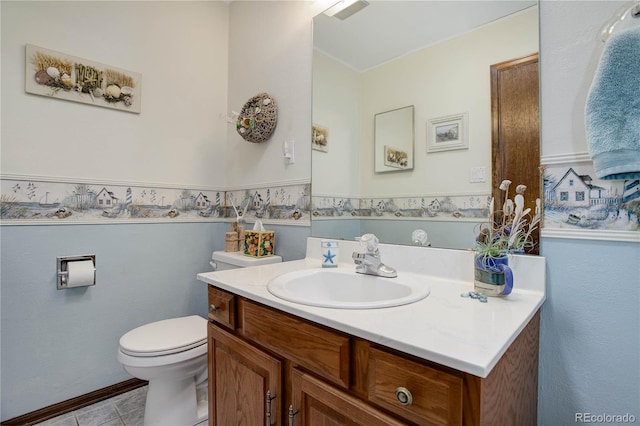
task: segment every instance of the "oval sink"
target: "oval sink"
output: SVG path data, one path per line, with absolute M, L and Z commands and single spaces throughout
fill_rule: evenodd
M 412 303 L 427 297 L 430 291 L 424 280 L 415 275 L 409 274 L 400 274 L 395 278 L 385 278 L 368 275 L 360 274 L 352 270 L 338 269 L 307 269 L 283 274 L 272 279 L 267 285 L 268 291 L 275 296 L 288 301 L 312 306 L 349 309 L 368 309 L 397 306 Z

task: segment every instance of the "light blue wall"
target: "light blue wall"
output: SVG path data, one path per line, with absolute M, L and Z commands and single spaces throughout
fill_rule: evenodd
M 2 333 L 1 360 L 2 416 L 3 420 L 131 378 L 115 360 L 119 337 L 130 329 L 148 322 L 172 317 L 195 314 L 206 316 L 206 288 L 194 276 L 199 272 L 212 270 L 208 264 L 212 250 L 223 247 L 225 227 L 221 224 L 185 224 L 43 226 L 5 226 L 1 227 L 2 270 L 1 329 Z M 92 287 L 63 290 L 56 290 L 56 255 L 96 254 L 97 284 Z
M 306 226 L 265 225 L 265 228 L 275 231 L 276 243 L 275 253 L 283 258 L 283 261 L 288 261 L 301 259 L 305 257 L 306 251 L 306 239 L 311 236 L 310 227 Z M 247 229 L 251 228 L 250 224 L 246 228 Z
M 640 422 L 640 252 L 640 245 L 636 242 L 620 242 L 542 237 L 541 254 L 547 259 L 547 299 L 541 310 L 538 423 L 545 426 L 574 425 L 576 413 L 620 415 L 631 414 Z M 633 2 L 595 1 L 560 1 L 542 0 L 540 7 L 541 43 L 540 58 L 541 92 L 541 140 L 542 156 L 581 154 L 587 151 L 584 126 L 584 104 L 603 47 L 599 32 L 621 7 L 630 6 Z
M 322 238 L 345 239 L 354 239 L 366 233 L 374 233 L 381 241 L 391 244 L 411 245 L 411 233 L 417 229 L 425 230 L 433 247 L 444 248 L 465 249 L 473 246 L 475 237 L 479 230 L 480 223 L 469 222 L 404 220 L 367 219 L 324 219 L 322 220 L 312 220 L 312 234 Z
M 547 299 L 542 308 L 539 377 L 539 424 L 551 426 L 575 424 L 575 413 L 588 412 L 594 414 L 633 414 L 640 422 L 640 246 L 636 243 L 624 243 L 547 238 L 542 241 L 542 254 L 547 258 Z
M 361 219 L 332 219 L 314 220 L 312 217 L 312 235 L 316 237 L 331 239 L 354 239 L 363 234 L 361 227 Z
M 231 31 L 228 2 L 122 2 L 115 8 L 111 2 L 2 2 L 2 179 L 11 179 L 11 175 L 77 182 L 117 182 L 174 188 L 220 188 L 245 184 L 235 174 L 245 177 L 250 170 L 257 177 L 251 184 L 262 184 L 264 176 L 279 182 L 308 180 L 309 147 L 299 146 L 297 164 L 283 166 L 280 142 L 248 145 L 221 117 L 260 91 L 269 90 L 284 109 L 273 139 L 310 139 L 310 43 L 310 19 L 303 20 L 290 35 L 296 42 L 278 43 L 269 38 L 251 39 L 255 64 L 287 64 L 281 48 L 286 45 L 288 59 L 307 62 L 298 66 L 285 65 L 282 72 L 253 72 L 259 67 L 244 67 L 260 79 L 239 77 L 229 62 L 230 37 L 244 31 L 242 25 Z M 224 233 L 230 225 L 222 223 L 161 223 L 144 224 L 1 226 L 0 361 L 0 420 L 5 420 L 130 378 L 115 360 L 119 337 L 130 329 L 151 321 L 190 314 L 206 315 L 206 287 L 195 278 L 198 272 L 210 271 L 211 251 L 224 248 Z M 25 42 L 143 73 L 143 112 L 137 115 L 32 95 L 24 93 Z M 96 253 L 98 285 L 85 289 L 55 290 L 55 256 Z M 310 227 L 277 226 L 277 252 L 287 260 L 302 258 Z M 275 18 L 299 15 L 301 6 L 289 8 L 286 1 L 267 6 L 277 11 Z M 260 156 L 250 168 L 234 169 L 230 180 L 229 155 L 243 160 Z M 255 20 L 264 26 L 291 32 L 291 25 L 271 25 L 263 12 Z M 242 89 L 237 96 L 229 92 L 229 72 L 242 82 Z M 230 154 L 233 148 L 241 148 L 249 154 Z M 269 35 L 280 37 L 278 30 L 270 30 Z M 233 140 L 227 147 L 227 135 Z
M 420 221 L 398 220 L 382 220 L 368 219 L 362 220 L 361 227 L 362 233 L 373 232 L 382 241 L 390 243 L 405 244 L 411 244 L 411 235 L 414 230 L 419 229 L 425 230 L 433 247 L 443 248 L 466 249 L 473 247 L 475 241 L 475 237 L 479 232 L 481 224 L 472 222 L 450 221 Z
M 2 269 L 0 279 L 2 283 L 1 306 L 1 358 L 2 420 L 8 419 L 131 378 L 116 360 L 119 337 L 130 329 L 149 322 L 167 318 L 195 314 L 206 316 L 207 296 L 205 284 L 196 280 L 196 273 L 212 270 L 209 264 L 212 251 L 224 249 L 224 234 L 230 226 L 225 223 L 164 223 L 156 224 L 37 226 L 2 226 L 1 231 Z M 56 256 L 96 254 L 97 286 L 64 290 L 56 290 Z M 275 226 L 277 240 L 276 251 L 288 261 L 304 257 L 306 238 L 309 234 L 309 227 Z
M 195 280 L 195 274 L 209 269 L 210 251 L 222 248 L 226 224 L 177 224 L 132 225 L 1 226 L 1 377 L 3 420 L 127 379 L 127 375 L 117 363 L 115 353 L 119 336 L 136 325 L 173 315 L 205 314 L 206 298 L 204 286 Z M 640 420 L 639 367 L 640 244 L 543 238 L 541 249 L 547 260 L 547 300 L 542 309 L 539 390 L 539 425 L 553 426 L 574 424 L 575 411 L 615 414 L 633 413 Z M 598 30 L 623 3 L 600 1 L 541 1 L 541 51 L 542 155 L 584 151 L 583 108 L 596 54 Z M 89 253 L 97 254 L 98 285 L 84 290 L 55 291 L 55 256 Z M 278 239 L 276 251 L 289 261 L 302 256 L 309 227 L 274 227 Z

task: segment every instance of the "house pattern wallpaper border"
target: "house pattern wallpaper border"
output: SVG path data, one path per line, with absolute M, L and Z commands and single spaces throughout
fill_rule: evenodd
M 22 178 L 2 179 L 0 181 L 0 218 L 3 224 L 60 224 L 140 222 L 178 222 L 219 221 L 236 216 L 232 203 L 236 205 L 239 215 L 248 221 L 254 221 L 258 218 L 271 222 L 308 226 L 310 217 L 308 196 L 311 184 L 273 185 L 267 187 L 228 191 L 220 190 L 183 189 L 140 184 L 65 182 Z
M 587 153 L 581 155 L 555 157 L 541 160 L 544 165 L 544 230 L 593 231 L 625 232 L 630 234 L 632 239 L 640 241 L 640 180 L 601 180 L 596 178 L 592 162 Z M 618 240 L 617 236 L 610 239 Z
M 613 181 L 594 179 L 595 171 L 588 153 L 542 157 L 544 176 L 543 193 L 544 217 L 542 229 L 543 236 L 563 238 L 577 238 L 640 242 L 640 180 Z M 481 220 L 488 217 L 490 196 L 475 195 L 471 196 L 431 196 L 362 198 L 351 197 L 312 196 L 311 215 L 313 219 L 325 219 L 372 218 L 394 220 L 408 219 L 435 220 L 458 220 L 462 221 Z
M 236 211 L 248 223 L 260 219 L 267 223 L 309 226 L 311 219 L 370 218 L 395 220 L 408 219 L 462 221 L 482 220 L 488 217 L 488 203 L 490 195 L 391 197 L 351 197 L 311 196 L 311 183 L 278 184 L 232 190 L 169 188 L 158 185 L 99 182 L 71 182 L 67 179 L 16 177 L 1 177 L 0 182 L 0 219 L 3 224 L 73 224 L 90 223 L 223 221 L 236 218 Z M 544 169 L 544 213 L 543 236 L 570 237 L 574 235 L 585 238 L 640 241 L 640 180 L 620 181 L 597 180 L 588 154 L 541 158 Z
M 452 195 L 448 196 L 380 197 L 344 197 L 312 196 L 311 214 L 313 218 L 329 218 L 352 217 L 386 219 L 406 219 L 410 218 L 440 220 L 482 220 L 487 218 L 489 214 L 489 206 L 490 195 L 469 195 L 459 196 Z
M 309 222 L 310 216 L 311 194 L 311 184 L 297 184 L 296 185 L 253 188 L 226 191 L 225 197 L 226 205 L 226 217 L 236 218 L 236 213 L 248 222 L 255 222 L 258 218 L 266 223 L 273 221 L 292 221 Z

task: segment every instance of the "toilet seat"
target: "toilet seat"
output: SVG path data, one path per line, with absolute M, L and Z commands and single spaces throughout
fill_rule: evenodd
M 207 320 L 199 316 L 190 316 L 163 320 L 143 325 L 128 332 L 120 338 L 120 349 L 122 353 L 136 357 L 150 357 L 168 355 L 186 351 L 207 344 Z

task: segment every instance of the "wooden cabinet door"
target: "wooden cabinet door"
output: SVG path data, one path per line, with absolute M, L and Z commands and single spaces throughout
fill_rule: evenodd
M 500 211 L 505 200 L 499 186 L 504 179 L 511 180 L 513 184 L 508 197 L 513 198 L 516 185 L 523 184 L 527 186 L 525 194 L 525 208 L 531 208 L 531 215 L 535 212 L 537 198 L 542 199 L 540 162 L 539 119 L 539 92 L 538 53 L 529 56 L 491 65 L 492 141 L 492 194 L 496 200 L 495 209 Z M 526 251 L 530 254 L 539 254 L 539 233 L 537 229 L 533 235 L 534 246 Z
M 282 415 L 281 410 L 283 394 L 282 381 L 282 362 L 275 358 L 243 341 L 219 327 L 209 323 L 208 327 L 209 351 L 209 425 L 218 426 L 243 426 L 282 425 Z M 274 398 L 270 403 L 270 416 L 268 407 L 267 392 Z
M 290 417 L 287 424 L 293 426 L 397 426 L 405 424 L 370 406 L 358 399 L 333 386 L 297 369 L 293 369 L 291 377 L 293 403 L 286 417 Z

